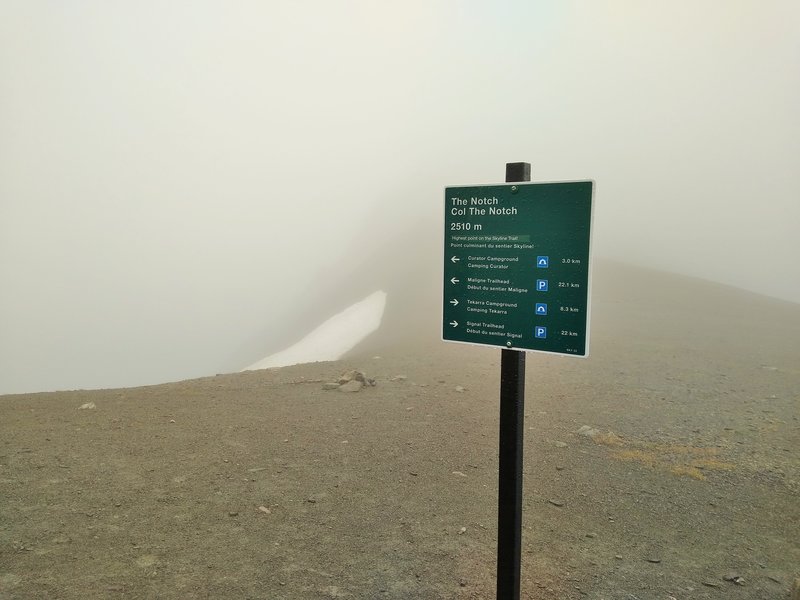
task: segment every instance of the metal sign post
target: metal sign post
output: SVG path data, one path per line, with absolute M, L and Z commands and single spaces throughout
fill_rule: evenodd
M 499 440 L 498 542 L 497 549 L 497 599 L 520 600 L 520 588 L 522 507 L 524 408 L 526 355 L 523 351 L 501 349 L 501 374 Z M 506 182 L 531 181 L 530 163 L 507 163 L 506 168 Z
M 502 348 L 500 398 L 497 583 L 497 600 L 520 600 L 525 362 L 525 350 L 574 356 L 588 355 L 590 260 L 590 235 L 593 207 L 594 182 L 590 181 L 530 183 L 530 163 L 507 163 L 505 184 L 447 187 L 445 191 L 445 217 L 442 340 Z

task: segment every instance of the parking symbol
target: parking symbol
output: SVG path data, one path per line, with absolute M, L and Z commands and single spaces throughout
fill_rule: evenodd
M 547 304 L 545 303 L 536 303 L 535 306 L 535 313 L 538 315 L 547 315 Z
M 535 337 L 541 339 L 543 339 L 547 337 L 547 328 L 542 326 L 539 326 L 535 327 Z
M 539 291 L 544 292 L 548 291 L 548 280 L 544 279 L 537 279 L 536 282 L 536 290 Z
M 549 256 L 537 256 L 537 268 L 548 268 L 549 266 Z

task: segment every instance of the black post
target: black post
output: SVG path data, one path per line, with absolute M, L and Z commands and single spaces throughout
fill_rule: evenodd
M 525 372 L 525 352 L 503 349 L 501 359 L 501 384 L 499 438 L 498 542 L 497 565 L 497 600 L 520 600 L 521 543 L 522 523 L 522 484 Z M 526 182 L 531 180 L 531 167 L 529 163 L 506 163 L 506 182 Z

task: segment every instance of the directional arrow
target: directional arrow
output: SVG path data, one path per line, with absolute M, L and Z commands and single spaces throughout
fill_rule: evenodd
M 459 303 L 457 299 L 454 299 L 448 302 L 454 306 L 457 306 Z
M 451 257 L 451 262 L 455 263 L 461 260 L 456 256 L 452 256 L 454 257 Z
M 459 282 L 460 280 L 454 277 L 450 280 L 452 284 L 455 284 Z
M 458 322 L 454 320 L 455 321 L 453 321 L 449 323 L 452 327 L 456 327 L 458 326 Z

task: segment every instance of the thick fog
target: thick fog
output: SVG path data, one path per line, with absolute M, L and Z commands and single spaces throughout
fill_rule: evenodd
M 796 1 L 592 2 L 194 2 L 24 1 L 0 4 L 0 393 L 140 385 L 241 369 L 295 342 L 325 318 L 380 289 L 393 298 L 392 286 L 439 289 L 429 265 L 439 265 L 444 185 L 503 181 L 505 162 L 530 161 L 535 181 L 596 179 L 594 255 L 720 282 L 800 303 L 800 5 Z

